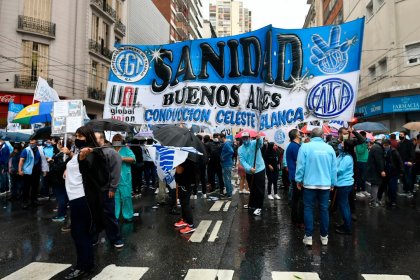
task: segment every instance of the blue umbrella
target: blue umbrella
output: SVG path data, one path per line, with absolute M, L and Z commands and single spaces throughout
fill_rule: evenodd
M 381 123 L 377 122 L 362 122 L 364 123 L 359 123 L 353 126 L 354 129 L 357 130 L 362 130 L 374 133 L 382 132 L 386 132 L 390 130 L 389 129 Z
M 6 140 L 4 141 L 19 142 L 28 142 L 31 136 L 30 134 L 21 133 L 17 132 L 1 132 L 1 136 L 0 134 L 1 139 Z

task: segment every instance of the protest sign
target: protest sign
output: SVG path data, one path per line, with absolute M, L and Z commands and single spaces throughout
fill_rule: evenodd
M 112 58 L 104 112 L 104 118 L 113 118 L 136 124 L 163 124 L 190 123 L 215 127 L 247 128 L 263 131 L 280 145 L 286 135 L 288 130 L 300 123 L 316 120 L 352 120 L 357 97 L 364 19 L 359 19 L 342 25 L 290 30 L 275 28 L 268 26 L 258 30 L 236 36 L 188 41 L 172 44 L 156 46 L 132 45 L 119 45 Z
M 7 130 L 10 131 L 17 131 L 21 129 L 21 125 L 18 123 L 13 123 L 13 121 L 16 116 L 24 107 L 24 105 L 22 104 L 17 104 L 11 101 L 10 103 L 9 101 L 8 111 L 7 122 L 8 122 L 7 126 Z
M 83 108 L 83 104 L 82 100 L 68 100 L 64 101 L 54 102 L 52 124 L 52 135 L 60 135 L 68 133 L 74 133 L 79 127 L 83 125 L 84 121 Z

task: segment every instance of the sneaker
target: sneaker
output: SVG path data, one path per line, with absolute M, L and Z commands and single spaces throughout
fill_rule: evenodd
M 414 194 L 410 192 L 410 193 L 407 194 L 407 198 L 411 198 L 410 199 L 414 197 L 413 195 Z
M 124 247 L 124 244 L 122 240 L 118 240 L 113 244 L 115 248 L 120 248 Z
M 276 200 L 280 200 L 282 198 L 277 194 L 275 194 L 274 197 Z
M 155 195 L 159 194 L 159 188 L 157 188 L 154 193 Z
M 370 197 L 371 195 L 369 192 L 365 191 L 361 192 L 367 197 Z
M 239 194 L 243 194 L 244 192 L 245 191 L 239 190 Z
M 250 191 L 246 190 L 242 193 L 246 194 L 250 194 Z
M 197 199 L 198 198 L 196 194 L 195 196 L 194 194 L 193 199 Z
M 64 222 L 65 221 L 65 217 L 55 217 L 51 219 L 53 220 L 51 221 L 56 222 Z
M 71 231 L 71 224 L 67 224 L 69 225 L 66 225 L 61 228 L 61 232 L 67 232 Z
M 322 235 L 321 237 L 321 244 L 324 246 L 328 245 L 328 235 L 324 237 Z
M 362 192 L 357 192 L 356 195 L 357 198 L 365 198 L 366 197 L 364 193 Z
M 203 193 L 202 198 L 206 199 L 208 197 L 206 196 L 208 195 L 204 194 Z
M 372 202 L 368 205 L 370 206 L 368 207 L 375 208 L 379 207 L 379 204 L 376 202 Z
M 312 236 L 307 236 L 305 235 L 303 239 L 303 243 L 308 246 L 312 246 Z
M 261 208 L 257 208 L 253 213 L 253 215 L 257 216 L 261 216 L 261 213 L 262 209 Z
M 274 198 L 270 193 L 268 196 L 269 201 L 270 200 L 274 200 Z
M 181 219 L 180 221 L 174 224 L 174 225 L 176 228 L 180 228 L 188 226 L 188 224 Z
M 396 193 L 400 196 L 407 196 L 407 193 L 403 192 L 405 193 Z
M 245 209 L 249 209 L 249 205 L 248 204 L 244 204 L 246 205 L 243 205 L 244 210 Z
M 180 230 L 180 231 L 182 234 L 186 234 L 194 232 L 196 230 L 193 225 L 187 225 L 186 227 Z

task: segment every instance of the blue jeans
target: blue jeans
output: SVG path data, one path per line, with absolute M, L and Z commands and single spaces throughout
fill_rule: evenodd
M 313 236 L 313 226 L 314 222 L 313 220 L 315 204 L 316 200 L 318 200 L 320 209 L 320 216 L 321 220 L 320 229 L 321 236 L 324 237 L 328 235 L 329 221 L 329 214 L 328 210 L 329 206 L 329 202 L 330 190 L 310 189 L 304 188 L 303 193 L 304 211 L 305 233 L 306 236 Z
M 223 179 L 224 185 L 226 189 L 227 196 L 232 196 L 232 192 L 233 192 L 231 180 L 232 178 L 232 167 L 222 167 Z
M 357 162 L 358 171 L 357 175 L 357 192 L 364 191 L 366 191 L 366 177 L 367 163 L 365 162 Z
M 350 209 L 349 200 L 349 195 L 352 190 L 353 186 L 346 186 L 342 187 L 336 187 L 337 189 L 337 203 L 343 218 L 344 224 L 344 230 L 349 231 L 351 231 L 352 225 L 351 213 Z

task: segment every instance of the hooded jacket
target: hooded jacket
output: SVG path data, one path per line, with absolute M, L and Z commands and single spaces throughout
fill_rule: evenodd
M 257 140 L 253 140 L 248 144 L 247 145 L 243 144 L 241 146 L 238 150 L 238 154 L 240 161 L 241 164 L 244 168 L 247 174 L 251 174 L 251 170 L 254 166 L 254 162 L 256 158 L 256 165 L 255 169 L 256 169 L 255 173 L 258 173 L 265 170 L 265 164 L 262 156 L 261 149 L 263 142 L 262 138 L 260 138 L 257 144 Z M 255 158 L 255 152 L 257 148 L 257 153 Z

